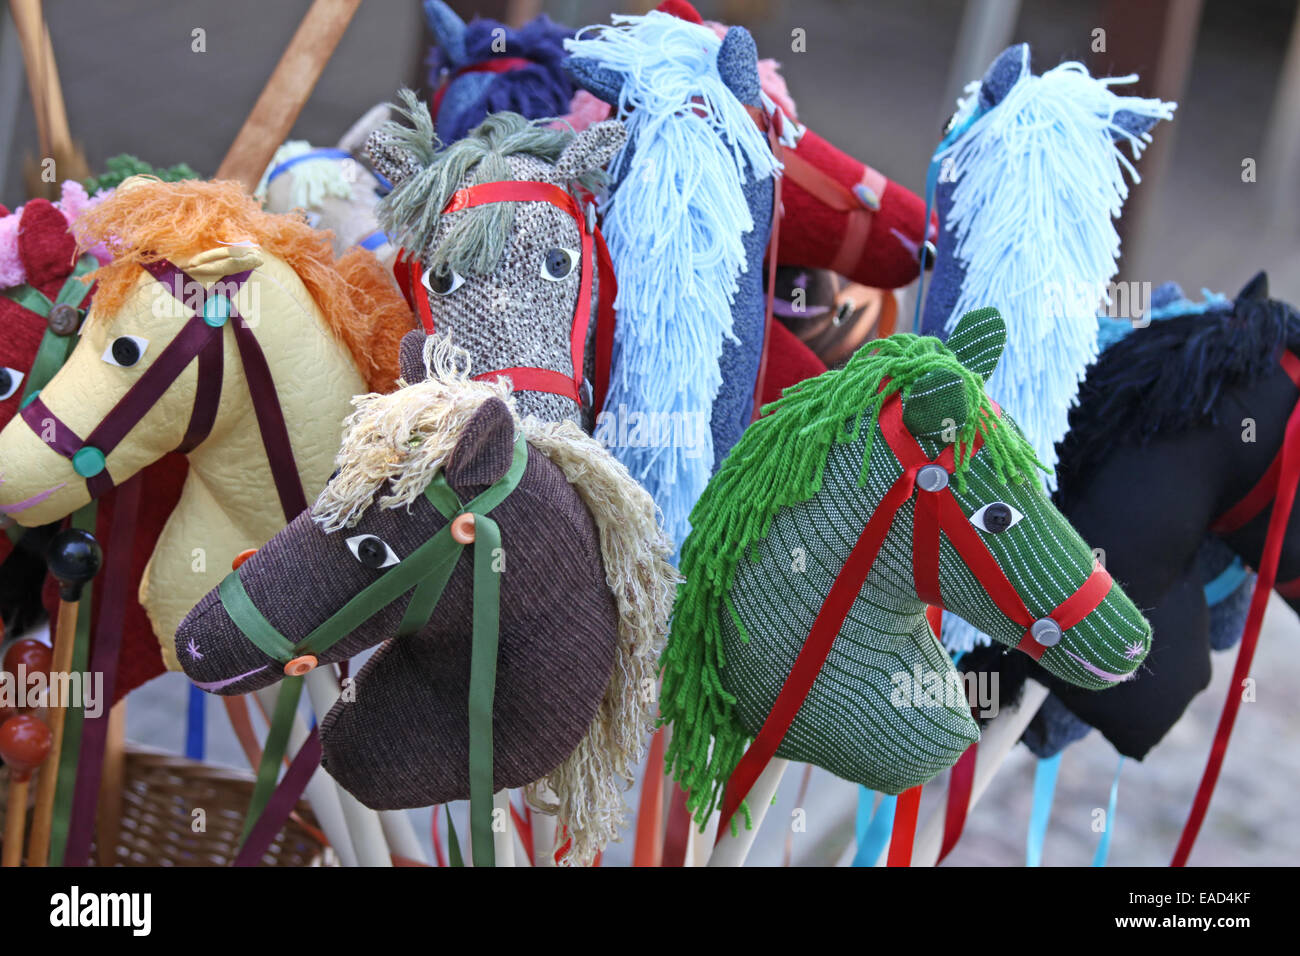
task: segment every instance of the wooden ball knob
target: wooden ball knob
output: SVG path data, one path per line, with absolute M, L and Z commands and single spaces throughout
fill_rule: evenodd
M 25 666 L 26 673 L 48 673 L 52 665 L 52 649 L 46 644 L 36 639 L 29 638 L 16 641 L 8 648 L 3 659 L 3 671 L 16 676 L 20 666 Z
M 30 715 L 21 714 L 10 718 L 0 725 L 0 756 L 9 768 L 12 777 L 19 782 L 29 779 L 33 771 L 43 763 L 48 756 L 53 742 L 52 732 L 44 722 Z
M 71 602 L 79 600 L 82 587 L 92 579 L 101 567 L 103 555 L 99 544 L 93 535 L 83 529 L 69 528 L 56 533 L 46 549 L 46 559 L 50 572 L 60 583 L 60 595 L 63 600 Z

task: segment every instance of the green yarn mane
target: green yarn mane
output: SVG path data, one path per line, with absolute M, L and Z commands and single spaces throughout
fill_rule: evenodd
M 739 561 L 768 535 L 774 516 L 783 508 L 802 503 L 821 492 L 824 469 L 833 443 L 852 443 L 865 433 L 859 487 L 864 486 L 879 415 L 886 398 L 901 391 L 904 402 L 922 375 L 941 368 L 956 373 L 963 383 L 968 414 L 958 435 L 954 481 L 963 490 L 976 435 L 983 435 L 983 457 L 1004 482 L 1025 481 L 1039 465 L 1028 442 L 1013 427 L 990 427 L 998 420 L 981 377 L 967 368 L 936 338 L 899 333 L 860 349 L 841 370 L 833 370 L 791 388 L 746 430 L 691 511 L 692 530 L 683 545 L 681 567 L 685 581 L 678 593 L 669 641 L 662 659 L 661 723 L 673 723 L 673 732 L 666 754 L 667 769 L 688 793 L 688 808 L 703 826 L 750 738 L 732 713 L 736 699 L 723 688 L 722 608 L 736 618 L 728 596 Z
M 473 184 L 517 180 L 507 160 L 513 155 L 526 155 L 553 164 L 575 135 L 569 130 L 549 128 L 514 112 L 491 113 L 462 139 L 443 147 L 437 137 L 429 111 L 410 90 L 399 91 L 404 104 L 392 108 L 412 125 L 388 122 L 384 131 L 416 161 L 417 171 L 399 183 L 375 208 L 381 223 L 406 249 L 419 250 L 426 267 L 435 272 L 448 268 L 465 275 L 487 276 L 494 271 L 514 226 L 515 202 L 499 202 L 467 209 L 437 248 L 430 248 L 447 202 L 468 176 Z M 584 174 L 577 184 L 593 194 L 604 187 L 605 175 L 599 170 Z

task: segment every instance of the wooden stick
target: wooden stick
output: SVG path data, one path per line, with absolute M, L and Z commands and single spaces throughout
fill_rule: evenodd
M 312 776 L 304 791 L 304 796 L 310 804 L 323 832 L 329 841 L 342 866 L 357 866 L 358 862 L 339 798 L 339 790 L 333 779 L 318 769 Z M 295 713 L 295 719 L 289 735 L 289 752 L 296 752 L 309 735 L 304 722 Z M 273 714 L 279 687 L 274 685 L 254 692 L 265 714 Z M 258 769 L 254 763 L 254 773 Z
M 241 182 L 249 193 L 253 191 L 272 157 L 288 135 L 327 63 L 355 13 L 361 0 L 314 0 L 276 66 L 244 124 L 217 171 L 216 179 L 234 179 Z
M 23 52 L 27 80 L 36 122 L 39 146 L 43 155 L 50 156 L 52 145 L 49 118 L 49 104 L 46 99 L 47 87 L 47 72 L 42 60 L 45 51 L 42 0 L 10 0 L 10 8 Z
M 431 862 L 424 845 L 417 836 L 407 811 L 382 811 L 378 814 L 385 839 L 392 853 L 418 863 L 427 864 Z
M 494 795 L 493 800 L 494 818 L 500 811 L 504 816 L 504 830 L 498 830 L 494 825 L 493 832 L 495 863 L 496 867 L 515 867 L 514 838 L 513 834 L 514 828 L 510 812 L 510 789 L 503 789 Z
M 46 719 L 54 738 L 45 769 L 39 776 L 28 851 L 28 866 L 47 866 L 50 847 L 54 802 L 66 712 L 65 702 L 56 700 L 51 693 Z M 68 674 L 71 669 L 77 623 L 78 601 L 60 600 L 50 674 Z
M 68 179 L 83 179 L 90 175 L 89 166 L 80 148 L 73 142 L 50 34 L 44 18 L 41 0 L 11 0 L 11 8 L 22 46 L 42 157 L 53 159 L 55 164 L 55 182 L 46 182 L 38 177 L 33 185 L 41 186 L 43 191 L 53 197 L 58 195 L 58 183 Z
M 0 860 L 0 867 L 16 867 L 21 865 L 24 841 L 24 833 L 26 818 L 29 777 L 21 774 L 11 774 L 6 807 L 6 817 L 3 856 Z
M 113 865 L 116 858 L 116 848 L 120 831 L 123 797 L 127 700 L 123 697 L 110 710 L 105 747 L 96 825 L 98 837 L 98 863 L 105 867 Z
M 338 789 L 339 799 L 359 866 L 388 867 L 392 865 L 391 853 L 377 812 L 366 807 L 342 787 Z M 304 680 L 318 724 L 323 720 L 340 696 L 340 686 L 331 667 L 318 667 L 306 675 Z
M 1026 682 L 1022 700 L 1015 710 L 1002 712 L 985 727 L 980 739 L 968 811 L 974 807 L 1046 698 L 1048 691 L 1043 685 L 1031 680 Z M 943 799 L 927 821 L 924 828 L 918 835 L 914 846 L 913 866 L 935 866 L 942 843 L 947 799 Z
M 750 850 L 789 762 L 782 758 L 773 758 L 756 781 L 746 799 L 751 811 L 752 827 L 747 829 L 743 826 L 743 818 L 738 819 L 738 832 L 734 835 L 729 832 L 724 834 L 714 847 L 707 863 L 708 867 L 742 866 Z

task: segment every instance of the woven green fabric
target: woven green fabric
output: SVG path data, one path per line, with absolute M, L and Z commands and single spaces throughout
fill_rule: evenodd
M 1034 617 L 1046 616 L 1085 581 L 1093 566 L 1092 553 L 1029 475 L 1037 462 L 1009 416 L 987 428 L 993 414 L 982 386 L 1005 335 L 995 311 L 981 309 L 954 331 L 959 357 L 935 340 L 902 334 L 869 345 L 845 366 L 789 392 L 735 447 L 692 514 L 693 531 L 682 547 L 684 577 L 664 662 L 663 719 L 675 728 L 666 756 L 670 771 L 688 791 L 690 808 L 703 823 L 748 741 L 762 725 L 848 552 L 902 468 L 876 427 L 881 380 L 902 393 L 904 420 L 930 458 L 941 452 L 946 438 L 959 441 L 952 490 L 968 519 L 990 502 L 1004 501 L 1023 517 L 1002 533 L 982 532 L 982 538 Z M 904 504 L 811 692 L 777 752 L 782 757 L 816 764 L 848 779 L 892 794 L 926 781 L 955 761 L 978 733 L 951 663 L 929 630 L 912 576 L 912 500 Z M 1065 680 L 1093 689 L 1111 685 L 1088 666 L 1117 677 L 1135 670 L 1149 648 L 1150 628 L 1117 586 L 1101 605 L 1042 656 L 1042 665 Z M 997 609 L 945 536 L 940 548 L 940 581 L 945 607 L 1008 645 L 1016 645 L 1024 631 Z M 965 460 L 977 427 L 986 441 L 978 455 Z

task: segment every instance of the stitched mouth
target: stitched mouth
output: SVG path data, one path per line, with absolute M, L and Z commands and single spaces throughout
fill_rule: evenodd
M 193 685 L 205 691 L 213 692 L 234 684 L 249 677 L 266 670 L 269 665 L 264 665 L 239 675 L 221 680 L 209 682 L 192 681 Z
M 1134 676 L 1135 672 L 1124 674 L 1115 674 L 1101 669 L 1065 648 L 1061 648 L 1066 654 L 1081 665 L 1090 673 L 1112 683 L 1116 683 L 1128 680 Z
M 21 501 L 6 505 L 0 505 L 0 514 L 14 514 L 41 504 L 68 484 L 64 482 Z M 1 478 L 0 483 L 4 483 Z

